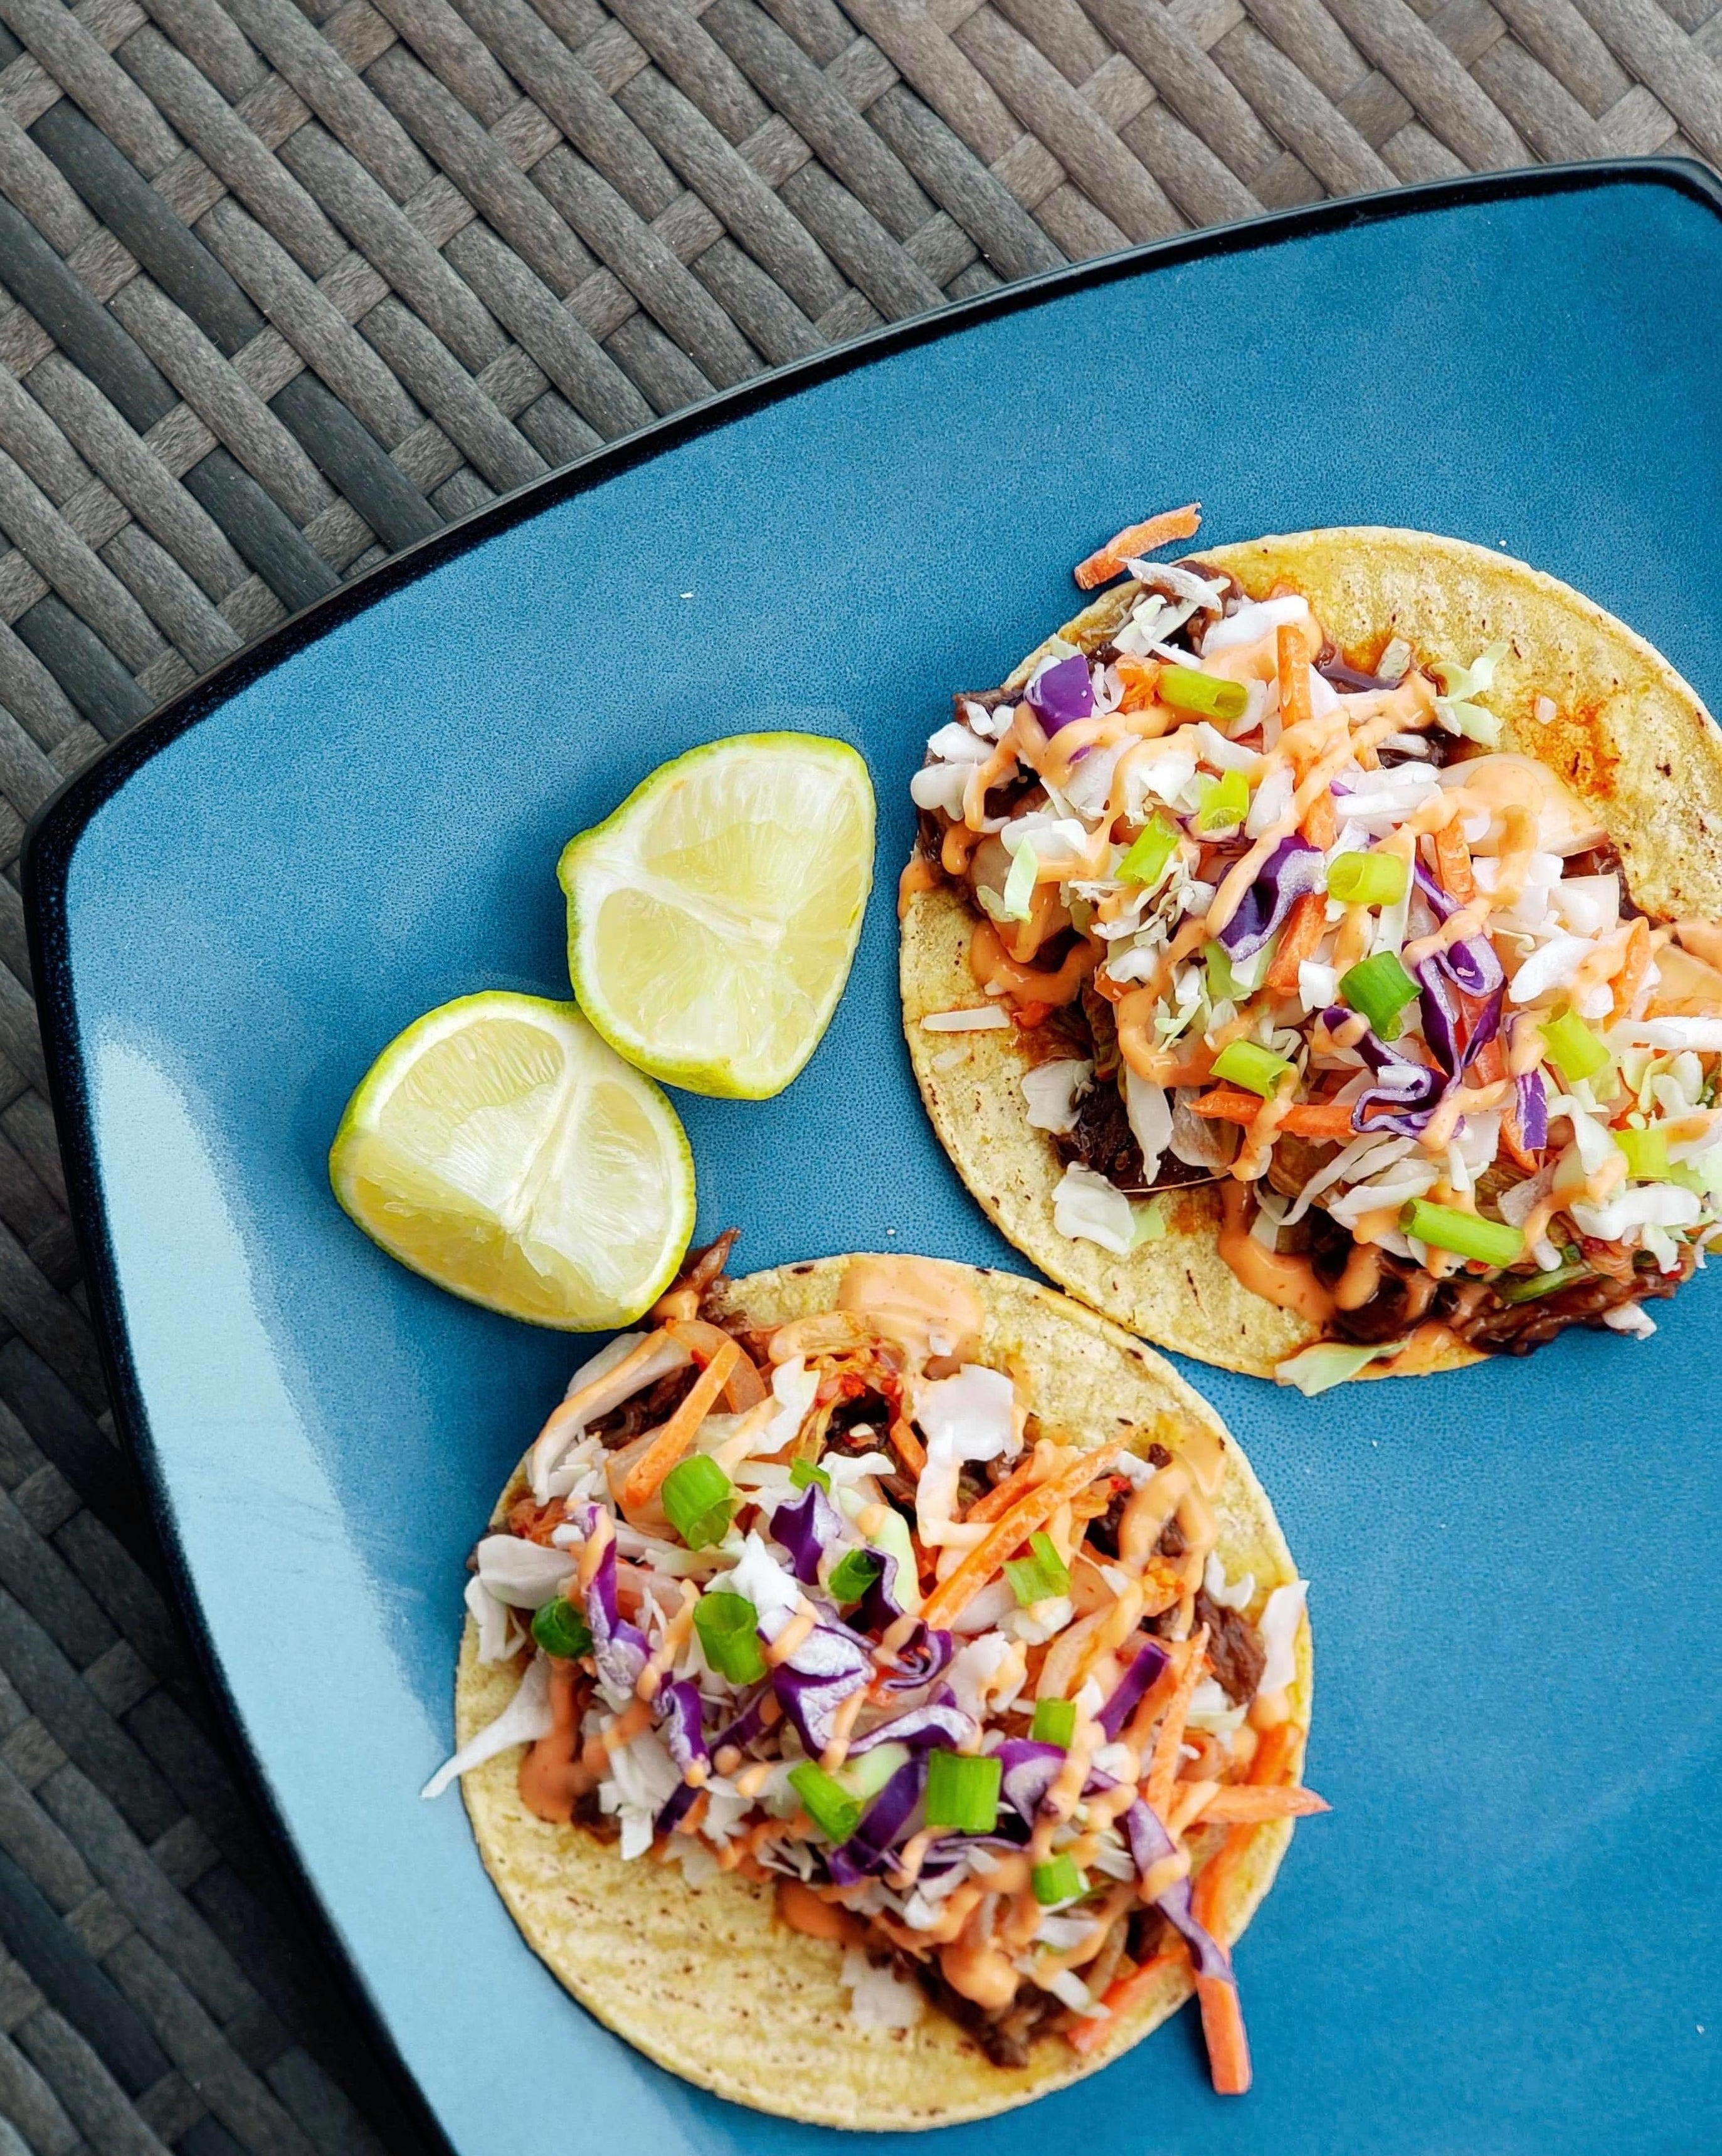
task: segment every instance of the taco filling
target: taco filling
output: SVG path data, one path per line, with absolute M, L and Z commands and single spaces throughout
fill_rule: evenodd
M 922 832 L 904 893 L 947 885 L 973 913 L 968 964 L 979 1000 L 920 1019 L 928 1033 L 1014 1027 L 1035 1059 L 1019 1080 L 1022 1111 L 1065 1163 L 1052 1201 L 1056 1230 L 1121 1255 L 1166 1231 L 1162 1193 L 1186 1183 L 1220 1185 L 1219 1252 L 1244 1286 L 1318 1328 L 1317 1342 L 1278 1364 L 1277 1377 L 1314 1392 L 1373 1364 L 1412 1369 L 1451 1348 L 1524 1354 L 1576 1322 L 1642 1337 L 1656 1329 L 1644 1306 L 1689 1276 L 1722 1221 L 1722 927 L 1643 912 L 1596 813 L 1534 756 L 1504 752 L 1489 691 L 1506 643 L 1438 665 L 1396 634 L 1365 668 L 1346 662 L 1303 595 L 1286 582 L 1260 598 L 1199 557 L 1164 566 L 1140 555 L 1196 529 L 1193 508 L 1127 531 L 1077 572 L 1080 583 L 1128 578 L 998 691 L 960 695 L 911 783 Z
M 500 1718 L 470 1740 L 425 1793 L 525 1741 L 517 1789 L 528 1812 L 609 1844 L 630 1866 L 679 1865 L 694 1887 L 727 1872 L 774 1890 L 779 1917 L 794 1930 L 839 1945 L 861 2027 L 911 2028 L 928 2010 L 959 2023 L 995 2067 L 1017 2069 L 1049 2033 L 1085 2054 L 1174 1968 L 1195 1979 L 1217 2087 L 1246 2087 L 1249 2066 L 1227 1938 L 1226 1882 L 1258 1826 L 1326 1809 L 1298 1783 L 1309 1696 L 1298 1663 L 1304 1584 L 1229 1578 L 1218 1547 L 1238 1465 L 1213 1420 L 1156 1418 L 1167 1443 L 1112 1418 L 1116 1441 L 1076 1441 L 1026 1409 L 1025 1373 L 983 1362 L 981 1276 L 909 1259 L 848 1260 L 833 1307 L 762 1328 L 721 1276 L 729 1237 L 701 1257 L 654 1313 L 655 1329 L 619 1337 L 576 1375 L 477 1550 L 467 1598 L 481 1662 L 517 1661 L 522 1681 Z

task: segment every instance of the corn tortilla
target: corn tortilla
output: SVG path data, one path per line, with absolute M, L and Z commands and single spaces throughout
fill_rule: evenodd
M 1302 593 L 1348 663 L 1370 670 L 1394 638 L 1403 639 L 1421 665 L 1467 665 L 1495 641 L 1509 644 L 1486 701 L 1504 722 L 1500 747 L 1542 761 L 1593 810 L 1620 853 L 1632 897 L 1652 916 L 1722 918 L 1722 736 L 1695 691 L 1647 641 L 1572 588 L 1519 561 L 1462 541 L 1388 528 L 1349 526 L 1203 548 L 1191 559 L 1230 572 L 1253 599 L 1281 585 Z M 943 886 L 912 895 L 903 922 L 900 961 L 904 1027 L 918 1084 L 937 1132 L 964 1182 L 1002 1233 L 1041 1270 L 1118 1323 L 1159 1344 L 1226 1368 L 1267 1378 L 1278 1363 L 1321 1337 L 1313 1325 L 1247 1291 L 1218 1254 L 1219 1194 L 1213 1185 L 1175 1189 L 1162 1198 L 1169 1233 L 1123 1258 L 1056 1229 L 1051 1201 L 1064 1167 L 1049 1136 L 1027 1123 L 1020 1080 L 1051 1049 L 1014 1029 L 954 1034 L 924 1030 L 924 1016 L 975 1002 L 967 955 L 974 915 L 960 893 Z M 1081 649 L 1096 649 L 1127 615 L 1140 588 L 1131 580 L 1103 594 L 1058 633 Z M 1452 1368 L 1483 1358 L 1456 1342 L 1431 1368 Z M 1042 644 L 1004 684 L 1022 686 L 1048 647 Z M 1555 706 L 1546 725 L 1534 713 L 1544 696 Z
M 524 1808 L 517 1785 L 522 1750 L 515 1747 L 464 1778 L 462 1791 L 485 1865 L 527 1942 L 577 1999 L 617 2034 L 686 2080 L 747 2106 L 810 2123 L 863 2130 L 918 2129 L 992 2116 L 1101 2069 L 1152 2031 L 1191 1994 L 1188 1969 L 1175 1969 L 1085 2058 L 1056 2035 L 1042 2035 L 1021 2070 L 994 2067 L 969 2035 L 933 2009 L 907 2033 L 859 2029 L 839 1979 L 843 1948 L 789 1930 L 775 1918 L 772 1892 L 730 1874 L 690 1887 L 679 1866 L 643 1859 L 630 1862 L 578 1827 L 547 1825 Z M 1248 1463 L 1211 1407 L 1159 1358 L 1113 1325 L 1057 1293 L 1017 1276 L 965 1269 L 987 1312 L 981 1359 L 1017 1373 L 1043 1425 L 1077 1442 L 1177 1443 L 1192 1422 L 1226 1439 L 1226 1474 L 1216 1501 L 1217 1549 L 1231 1578 L 1254 1572 L 1258 1594 L 1295 1579 L 1296 1569 L 1268 1501 Z M 755 1275 L 721 1286 L 729 1309 L 761 1328 L 831 1309 L 847 1258 L 833 1258 Z M 518 1681 L 515 1666 L 481 1666 L 470 1618 L 462 1642 L 456 1687 L 457 1742 L 464 1743 L 505 1707 Z M 1235 1940 L 1267 1892 L 1292 1836 L 1291 1820 L 1259 1825 L 1221 1912 L 1221 1933 Z M 1293 1715 L 1307 1730 L 1313 1687 L 1308 1620 L 1298 1633 Z M 494 1525 L 526 1485 L 518 1470 L 498 1502 Z

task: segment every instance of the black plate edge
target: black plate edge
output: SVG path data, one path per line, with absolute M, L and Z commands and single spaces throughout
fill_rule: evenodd
M 146 762 L 278 663 L 371 604 L 512 526 L 730 421 L 874 362 L 1056 297 L 1187 262 L 1254 251 L 1288 240 L 1457 207 L 1632 184 L 1664 187 L 1722 214 L 1722 177 L 1692 159 L 1624 157 L 1472 175 L 1339 198 L 1184 234 L 1046 273 L 876 331 L 831 350 L 774 370 L 599 449 L 575 464 L 506 495 L 395 556 L 262 635 L 113 743 L 58 788 L 32 817 L 21 846 L 20 877 L 49 1095 L 67 1174 L 70 1215 L 117 1432 L 141 1476 L 151 1522 L 164 1554 L 168 1586 L 218 1715 L 227 1757 L 265 1833 L 301 1924 L 351 2016 L 357 2044 L 432 2156 L 459 2156 L 398 2049 L 387 2018 L 342 1946 L 334 1917 L 315 1891 L 268 1778 L 252 1751 L 189 1573 L 175 1517 L 165 1495 L 124 1327 L 90 1124 L 85 1077 L 70 980 L 65 903 L 67 878 L 78 841 L 94 815 Z

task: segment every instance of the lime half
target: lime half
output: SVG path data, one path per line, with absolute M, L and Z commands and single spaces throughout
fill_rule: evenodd
M 350 1101 L 330 1152 L 330 1176 L 337 1200 L 367 1235 L 408 1266 L 465 1299 L 540 1325 L 582 1332 L 625 1325 L 650 1307 L 675 1276 L 693 1229 L 696 1192 L 691 1152 L 678 1118 L 660 1089 L 614 1055 L 573 1005 L 496 991 L 455 1000 L 417 1020 L 383 1051 Z
M 759 1099 L 780 1092 L 803 1067 L 828 1025 L 849 973 L 872 877 L 875 812 L 871 785 L 861 757 L 845 744 L 814 735 L 739 735 L 691 752 L 657 769 L 604 823 L 569 841 L 558 874 L 568 900 L 569 971 L 578 1002 L 595 1026 L 625 1057 L 656 1077 L 700 1093 Z

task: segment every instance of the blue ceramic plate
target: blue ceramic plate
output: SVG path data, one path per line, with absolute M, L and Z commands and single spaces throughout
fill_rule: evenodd
M 56 1090 L 116 1388 L 237 1725 L 292 1850 L 398 2054 L 461 2156 L 544 2148 L 804 2151 L 831 2138 L 725 2106 L 651 2067 L 573 2006 L 520 1941 L 481 1870 L 459 1803 L 415 1795 L 448 1747 L 464 1557 L 505 1475 L 567 1376 L 571 1344 L 446 1298 L 379 1255 L 334 1208 L 323 1161 L 342 1102 L 379 1046 L 428 1006 L 487 985 L 566 993 L 557 852 L 666 756 L 739 727 L 815 728 L 865 751 L 881 798 L 879 877 L 851 984 L 824 1045 L 787 1094 L 763 1106 L 680 1098 L 701 1172 L 701 1234 L 739 1222 L 747 1268 L 859 1246 L 1016 1265 L 950 1172 L 918 1108 L 897 1024 L 892 882 L 912 839 L 906 782 L 953 686 L 993 680 L 1072 605 L 1069 566 L 1128 516 L 1200 496 L 1210 540 L 1351 521 L 1415 526 L 1505 548 L 1564 577 L 1648 635 L 1714 704 L 1722 676 L 1722 189 L 1694 167 L 1627 165 L 1457 183 L 1180 241 L 975 303 L 709 406 L 480 517 L 326 603 L 127 741 L 58 798 L 37 835 L 30 880 Z M 1722 2144 L 1722 1745 L 1714 1669 L 1722 1520 L 1714 1455 L 1714 1272 L 1678 1297 L 1647 1346 L 1590 1333 L 1452 1378 L 1299 1396 L 1193 1368 L 1252 1453 L 1311 1580 L 1319 1680 L 1309 1776 L 1334 1810 L 1304 1828 L 1240 1956 L 1257 2087 L 1241 2104 L 1213 2098 L 1187 2018 L 1097 2078 L 995 2123 L 952 2130 L 951 2148 L 1149 2152 L 1676 2151 Z

